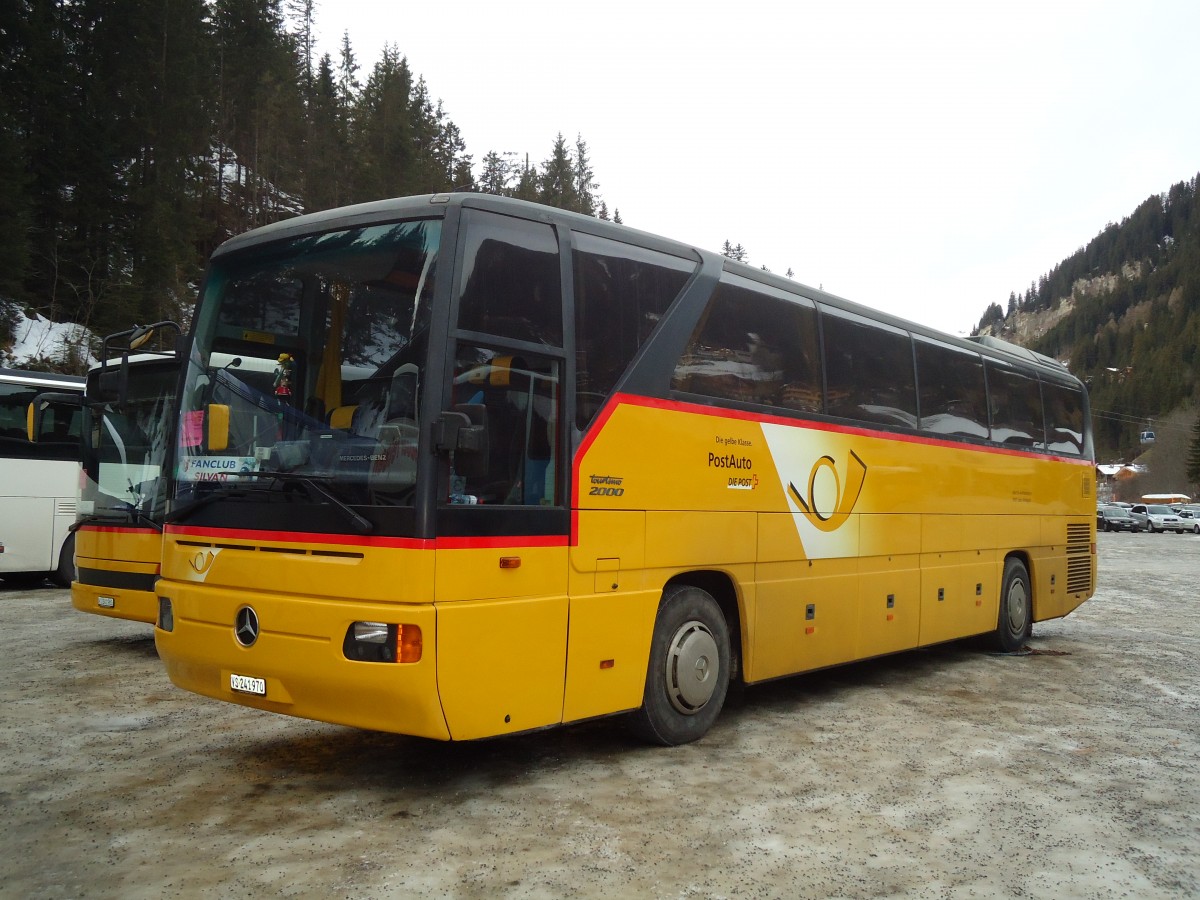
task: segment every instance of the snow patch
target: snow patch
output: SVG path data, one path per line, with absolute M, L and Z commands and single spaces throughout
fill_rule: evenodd
M 0 321 L 7 319 L 15 322 L 11 346 L 5 346 L 4 335 L 0 332 L 0 365 L 16 368 L 52 368 L 62 371 L 79 371 L 96 361 L 90 350 L 95 336 L 86 327 L 76 323 L 56 323 L 35 312 L 33 319 L 20 305 L 11 301 L 0 300 Z

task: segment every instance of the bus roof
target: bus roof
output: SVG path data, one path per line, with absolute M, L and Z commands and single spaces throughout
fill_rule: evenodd
M 14 383 L 29 384 L 37 386 L 58 387 L 70 389 L 82 388 L 85 379 L 81 376 L 16 369 L 0 368 L 0 378 Z
M 711 271 L 719 272 L 721 268 L 753 280 L 934 340 L 947 342 L 994 359 L 1031 365 L 1049 377 L 1082 386 L 1064 364 L 1050 357 L 990 336 L 967 339 L 934 329 L 723 256 L 713 251 L 580 213 L 563 210 L 528 201 L 485 193 L 455 192 L 387 199 L 326 210 L 277 222 L 232 237 L 214 250 L 213 259 L 266 243 L 297 238 L 310 233 L 371 225 L 412 216 L 444 217 L 453 208 L 476 208 L 552 223 L 626 243 L 693 258 Z

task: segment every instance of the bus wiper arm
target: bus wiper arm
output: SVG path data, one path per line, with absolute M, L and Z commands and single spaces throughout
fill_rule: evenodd
M 165 523 L 176 523 L 190 517 L 194 512 L 215 502 L 234 496 L 247 496 L 251 491 L 225 488 L 200 497 L 175 509 L 164 517 Z
M 300 484 L 309 492 L 310 496 L 318 496 L 326 500 L 343 514 L 357 533 L 365 535 L 374 530 L 374 525 L 338 498 L 326 488 L 314 476 L 268 471 L 264 472 L 249 473 L 254 477 L 274 479 L 282 483 L 291 483 Z
M 114 520 L 110 517 L 98 514 L 91 514 L 81 518 L 68 527 L 68 531 L 73 533 L 83 526 L 91 524 L 112 524 Z M 163 525 L 137 508 L 132 508 L 120 511 L 130 514 L 134 521 L 142 521 L 159 531 L 163 531 Z

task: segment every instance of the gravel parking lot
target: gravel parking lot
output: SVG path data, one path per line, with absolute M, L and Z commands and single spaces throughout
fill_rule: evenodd
M 1001 657 L 957 643 L 748 689 L 701 743 L 670 749 L 642 747 L 614 719 L 495 741 L 448 745 L 273 716 L 185 694 L 170 685 L 156 656 L 150 627 L 78 613 L 62 589 L 0 590 L 0 736 L 4 757 L 0 796 L 0 895 L 15 897 L 309 896 L 550 897 L 1188 897 L 1200 891 L 1200 535 L 1100 534 L 1101 578 L 1098 595 L 1066 619 L 1037 626 L 1027 654 Z

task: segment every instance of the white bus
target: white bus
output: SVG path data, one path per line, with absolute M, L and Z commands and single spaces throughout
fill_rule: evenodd
M 85 379 L 78 377 L 0 368 L 0 577 L 8 584 L 35 583 L 48 576 L 63 587 L 70 586 L 74 573 L 74 538 L 70 530 L 76 518 L 79 479 L 82 412 L 79 403 L 50 401 L 41 418 L 37 443 L 28 440 L 29 407 L 36 395 L 49 393 L 82 394 Z

